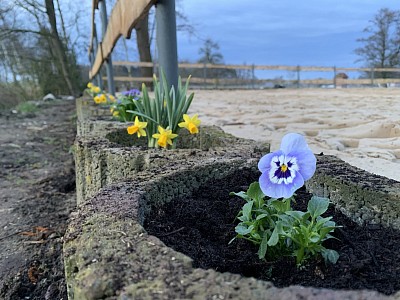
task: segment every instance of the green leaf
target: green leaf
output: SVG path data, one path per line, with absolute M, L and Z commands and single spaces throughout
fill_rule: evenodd
M 265 257 L 268 247 L 268 233 L 266 232 L 264 232 L 263 238 L 259 247 L 259 249 L 258 253 L 259 259 L 263 259 Z
M 253 182 L 249 187 L 247 193 L 248 196 L 255 200 L 261 199 L 265 197 L 264 193 L 261 191 L 260 186 L 258 182 Z
M 275 246 L 279 241 L 280 234 L 282 234 L 283 233 L 282 222 L 278 221 L 277 223 L 276 221 L 275 227 L 271 235 L 271 236 L 268 241 L 268 246 Z
M 329 199 L 315 196 L 313 196 L 310 200 L 307 208 L 313 218 L 315 218 L 319 216 L 324 213 L 328 209 L 329 203 Z
M 252 201 L 247 202 L 245 205 L 244 205 L 242 209 L 243 213 L 243 216 L 248 220 L 252 219 L 251 218 L 252 207 L 254 202 Z
M 269 217 L 269 214 L 263 213 L 259 215 L 256 217 L 256 220 L 260 220 L 264 218 Z
M 254 226 L 252 225 L 248 227 L 241 224 L 238 224 L 235 228 L 236 233 L 240 235 L 246 235 L 250 233 L 254 228 Z
M 301 211 L 286 211 L 285 214 L 290 216 L 297 220 L 297 221 L 301 221 L 302 220 L 304 215 L 305 215 L 305 213 Z
M 286 210 L 287 206 L 286 203 L 283 202 L 279 200 L 273 200 L 275 201 L 271 201 L 270 204 L 272 206 L 279 212 L 286 212 L 287 208 Z
M 251 201 L 251 199 L 247 194 L 246 192 L 241 191 L 237 193 L 235 192 L 230 192 L 229 195 L 233 196 L 237 196 L 247 201 Z
M 137 111 L 134 111 L 128 110 L 125 112 L 131 113 L 136 115 L 141 116 L 144 118 L 153 122 L 156 124 L 158 124 L 158 122 L 145 114 L 141 113 Z
M 336 263 L 339 258 L 339 254 L 335 250 L 329 249 L 324 249 L 320 251 L 325 261 L 325 263 L 330 262 L 334 264 L 336 264 Z

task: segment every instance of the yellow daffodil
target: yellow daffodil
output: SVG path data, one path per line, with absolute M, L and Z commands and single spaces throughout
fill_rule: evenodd
M 157 142 L 160 147 L 166 148 L 168 144 L 171 145 L 172 145 L 172 139 L 176 138 L 178 135 L 172 133 L 172 130 L 167 130 L 163 128 L 160 126 L 158 126 L 158 129 L 159 133 L 153 134 L 152 137 L 159 140 Z
M 93 85 L 90 81 L 87 85 L 87 88 L 92 89 Z
M 101 92 L 101 89 L 99 87 L 92 85 L 91 90 L 93 93 L 97 94 Z
M 147 122 L 140 122 L 137 116 L 136 115 L 135 120 L 133 125 L 128 127 L 127 130 L 128 134 L 132 135 L 133 134 L 137 133 L 137 135 L 140 139 L 141 136 L 146 136 L 146 131 L 143 129 L 147 127 Z
M 102 103 L 101 102 L 100 96 L 96 96 L 93 98 L 95 103 L 98 104 Z
M 119 111 L 115 111 L 111 114 L 115 117 L 119 116 Z
M 108 97 L 111 102 L 115 102 L 115 97 L 113 95 L 109 94 Z
M 187 128 L 190 133 L 191 134 L 195 134 L 199 132 L 198 130 L 198 126 L 199 126 L 201 122 L 198 118 L 198 114 L 196 114 L 191 118 L 189 115 L 185 114 L 183 116 L 184 122 L 181 122 L 177 125 L 180 127 Z

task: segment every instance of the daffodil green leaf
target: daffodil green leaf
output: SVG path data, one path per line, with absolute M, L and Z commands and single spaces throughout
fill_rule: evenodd
M 315 196 L 313 196 L 310 200 L 307 208 L 313 218 L 315 218 L 323 214 L 328 209 L 329 203 L 329 199 Z

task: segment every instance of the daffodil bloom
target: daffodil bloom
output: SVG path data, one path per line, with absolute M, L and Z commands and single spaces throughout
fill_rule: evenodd
M 198 115 L 196 114 L 191 118 L 186 114 L 183 115 L 184 122 L 181 122 L 177 125 L 180 127 L 187 128 L 190 133 L 191 134 L 195 134 L 199 132 L 198 130 L 198 126 L 199 126 L 201 122 L 198 118 Z
M 116 100 L 114 96 L 110 94 L 108 94 L 108 97 L 111 102 L 115 102 L 115 100 Z
M 101 89 L 99 87 L 92 85 L 91 90 L 94 94 L 97 94 L 101 92 Z
M 93 98 L 95 103 L 98 104 L 102 103 L 101 102 L 101 100 L 100 96 L 96 96 Z
M 176 138 L 178 135 L 172 133 L 172 130 L 167 130 L 163 128 L 160 126 L 158 126 L 158 129 L 159 133 L 153 134 L 152 137 L 159 140 L 157 142 L 160 147 L 166 148 L 168 144 L 171 145 L 172 145 L 172 139 Z
M 93 85 L 90 81 L 87 85 L 87 88 L 92 89 Z
M 135 120 L 133 125 L 128 127 L 127 130 L 128 134 L 132 135 L 133 134 L 137 133 L 137 137 L 145 136 L 147 135 L 145 130 L 143 129 L 147 127 L 147 122 L 140 122 L 137 115 L 136 115 Z
M 312 177 L 316 169 L 316 158 L 312 151 L 311 151 L 302 135 L 294 133 L 289 133 L 283 137 L 280 148 L 280 150 L 266 155 L 261 158 L 258 164 L 258 167 L 262 174 L 259 179 L 260 187 L 264 194 L 273 198 L 290 198 L 294 193 L 298 189 L 304 185 L 304 182 Z

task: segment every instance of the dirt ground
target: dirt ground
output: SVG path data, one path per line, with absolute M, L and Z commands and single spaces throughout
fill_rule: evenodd
M 9 111 L 0 111 L 0 299 L 67 299 L 62 258 L 62 243 L 68 217 L 75 204 L 75 177 L 72 150 L 73 141 L 75 136 L 75 101 L 40 102 L 36 112 L 16 114 Z

